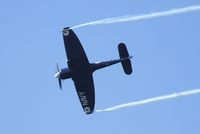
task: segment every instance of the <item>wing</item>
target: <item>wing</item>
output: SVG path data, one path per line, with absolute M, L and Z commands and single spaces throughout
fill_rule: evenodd
M 92 74 L 88 73 L 83 73 L 85 72 L 78 74 L 72 78 L 74 82 L 78 96 L 81 104 L 85 113 L 87 114 L 91 114 L 94 110 L 95 100 L 95 96 L 94 85 L 93 78 Z
M 84 67 L 85 66 L 89 67 L 89 62 L 84 50 L 78 38 L 74 32 L 70 29 L 68 28 L 64 28 L 63 31 L 64 46 L 65 46 L 66 53 L 68 60 L 68 64 L 69 68 L 72 68 L 77 70 Z

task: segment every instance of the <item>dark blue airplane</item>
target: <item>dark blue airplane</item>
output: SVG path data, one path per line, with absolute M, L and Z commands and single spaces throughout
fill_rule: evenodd
M 61 80 L 72 78 L 81 104 L 83 109 L 86 114 L 90 114 L 93 113 L 95 104 L 95 95 L 93 77 L 92 73 L 99 69 L 110 66 L 117 63 L 121 63 L 124 71 L 129 76 L 132 72 L 132 68 L 130 58 L 131 60 L 132 56 L 129 56 L 127 49 L 124 43 L 120 43 L 118 46 L 119 53 L 120 59 L 113 60 L 102 62 L 95 63 L 91 63 L 89 62 L 84 50 L 78 38 L 74 32 L 68 27 L 65 27 L 62 32 L 63 36 L 65 49 L 68 61 L 67 60 L 68 67 L 60 70 L 57 64 L 57 68 L 58 72 L 55 75 L 56 78 L 58 78 L 60 89 L 62 89 L 62 85 Z

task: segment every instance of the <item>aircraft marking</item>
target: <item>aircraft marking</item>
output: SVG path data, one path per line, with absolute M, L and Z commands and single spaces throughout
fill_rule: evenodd
M 91 111 L 89 107 L 85 107 L 84 109 L 85 113 L 90 113 L 90 111 Z
M 88 106 L 89 104 L 88 105 L 87 95 L 86 97 L 85 92 L 78 92 L 80 99 L 81 102 L 83 106 Z
M 65 30 L 64 28 L 63 33 L 64 36 L 68 36 L 69 34 L 69 32 L 66 28 Z

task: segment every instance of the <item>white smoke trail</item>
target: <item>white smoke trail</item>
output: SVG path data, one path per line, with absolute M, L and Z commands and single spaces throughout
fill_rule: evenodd
M 184 96 L 188 96 L 198 94 L 200 94 L 200 89 L 193 89 L 195 90 L 190 90 L 177 93 L 169 94 L 170 95 L 165 95 L 157 97 L 146 99 L 139 101 L 132 102 L 124 104 L 119 105 L 104 109 L 100 110 L 96 110 L 96 112 L 102 112 L 111 111 L 118 110 L 124 108 L 139 106 L 155 102 L 159 102 L 159 101 L 171 99 L 180 97 Z
M 189 12 L 196 11 L 200 10 L 200 5 L 193 5 L 195 6 L 190 6 L 182 8 L 173 9 L 165 11 L 152 13 L 141 15 L 136 15 L 138 16 L 132 15 L 128 15 L 119 17 L 111 18 L 104 19 L 91 22 L 84 23 L 76 26 L 71 27 L 70 29 L 73 29 L 87 26 L 96 25 L 109 24 L 114 23 L 118 23 L 132 21 L 136 21 L 140 20 L 149 19 L 160 17 L 168 16 L 173 15 L 185 13 Z

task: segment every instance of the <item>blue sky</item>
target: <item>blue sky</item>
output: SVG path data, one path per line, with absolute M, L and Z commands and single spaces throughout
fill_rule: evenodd
M 58 62 L 60 67 L 66 67 L 66 58 L 61 31 L 64 26 L 72 26 L 90 21 L 112 17 L 127 15 L 138 15 L 147 13 L 200 4 L 197 0 L 187 0 L 163 1 L 159 0 L 151 1 L 144 0 L 132 1 L 109 1 L 103 0 L 96 2 L 91 0 L 79 1 L 78 0 L 70 1 L 58 0 L 54 2 L 43 0 L 27 1 L 23 0 L 13 1 L 8 0 L 1 2 L 0 8 L 1 23 L 0 28 L 0 55 L 1 67 L 0 72 L 1 76 L 0 93 L 0 133 L 8 134 L 12 133 L 21 134 L 41 134 L 46 133 L 51 134 L 58 133 L 62 134 L 67 133 L 114 133 L 118 134 L 127 133 L 161 133 L 165 134 L 172 133 L 180 133 L 184 134 L 200 132 L 200 119 L 199 115 L 200 111 L 199 105 L 200 99 L 199 95 L 185 97 L 172 100 L 164 101 L 133 108 L 124 109 L 117 111 L 97 113 L 88 116 L 84 114 L 81 107 L 72 80 L 67 80 L 63 82 L 63 91 L 59 91 L 58 81 L 53 76 L 56 71 L 55 63 Z M 126 42 L 130 54 L 134 56 L 132 62 L 134 69 L 134 73 L 130 76 L 125 75 L 120 64 L 98 71 L 94 74 L 96 93 L 96 109 L 100 109 L 124 103 L 181 91 L 200 88 L 199 78 L 200 74 L 199 70 L 200 66 L 199 58 L 200 42 L 199 38 L 200 32 L 200 11 L 185 14 L 140 21 L 106 25 L 86 27 L 74 30 L 79 37 L 91 62 L 114 59 L 118 57 L 117 45 L 121 42 Z

